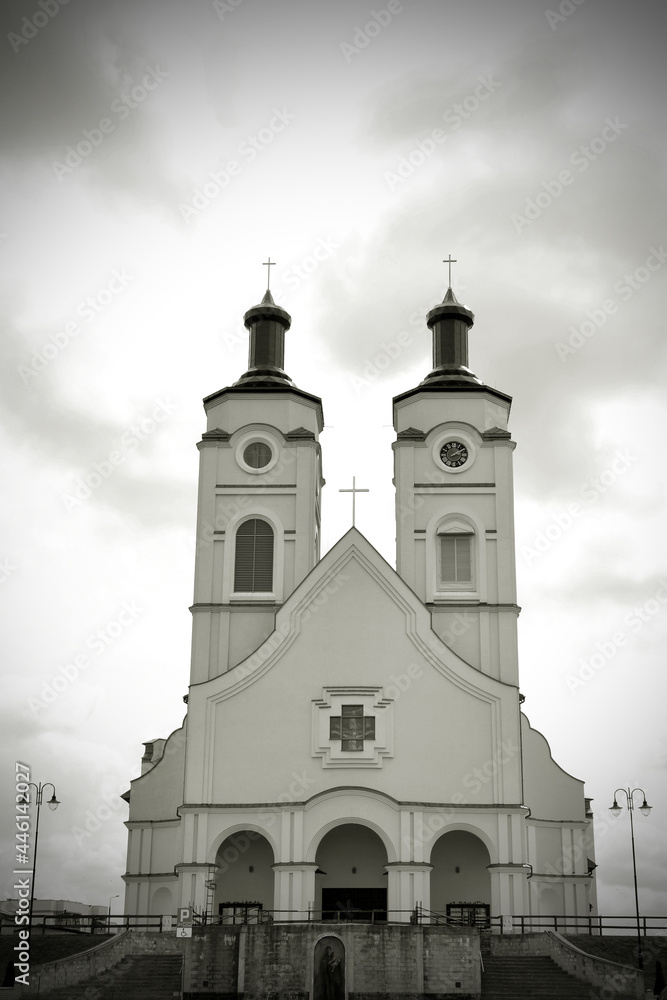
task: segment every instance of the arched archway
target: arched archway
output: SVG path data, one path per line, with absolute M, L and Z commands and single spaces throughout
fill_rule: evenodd
M 463 904 L 463 914 L 458 911 L 452 914 L 467 919 L 471 912 L 464 907 L 471 907 L 475 904 L 491 905 L 491 881 L 488 866 L 490 862 L 489 852 L 483 841 L 473 833 L 465 830 L 454 830 L 444 833 L 434 844 L 431 854 L 431 910 L 438 913 L 447 914 L 447 908 Z
M 168 887 L 162 886 L 153 892 L 150 905 L 150 913 L 153 915 L 171 915 L 175 913 L 175 908 L 171 891 Z
M 371 919 L 371 912 L 375 919 L 386 919 L 387 903 L 387 851 L 380 837 L 372 830 L 360 824 L 346 823 L 332 828 L 322 839 L 317 849 L 316 860 L 318 871 L 316 875 L 316 910 L 322 910 L 323 919 L 341 920 Z
M 253 918 L 257 905 L 263 910 L 272 910 L 274 906 L 274 852 L 268 840 L 259 832 L 252 830 L 241 830 L 233 833 L 221 843 L 216 854 L 215 895 L 213 916 L 220 916 L 226 921 L 233 922 L 237 919 Z M 248 913 L 248 904 L 256 904 Z

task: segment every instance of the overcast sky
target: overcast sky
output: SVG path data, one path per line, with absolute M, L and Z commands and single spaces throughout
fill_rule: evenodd
M 4 468 L 0 589 L 3 600 L 2 797 L 13 804 L 14 762 L 28 763 L 35 781 L 55 782 L 61 809 L 42 815 L 37 895 L 105 905 L 124 888 L 126 807 L 116 797 L 138 773 L 143 743 L 181 725 L 188 681 L 199 437 L 206 426 L 200 399 L 237 379 L 248 364 L 242 315 L 265 292 L 267 256 L 276 261 L 271 290 L 294 318 L 286 345 L 286 370 L 301 388 L 324 398 L 324 551 L 350 527 L 350 479 L 372 491 L 357 502 L 357 526 L 394 565 L 391 397 L 416 385 L 432 367 L 425 315 L 447 290 L 446 256 L 454 256 L 454 292 L 477 316 L 470 337 L 471 367 L 485 382 L 513 396 L 521 673 L 526 712 L 564 768 L 584 780 L 599 818 L 597 875 L 602 913 L 633 913 L 628 813 L 611 827 L 606 822 L 615 787 L 642 785 L 655 811 L 635 821 L 641 900 L 645 913 L 667 914 L 664 651 L 667 611 L 664 310 L 666 273 L 664 6 L 655 2 L 503 0 L 393 0 L 389 3 L 235 0 L 215 1 L 5 0 L 0 13 L 3 208 L 0 216 L 5 362 L 0 371 Z M 5 812 L 0 894 L 13 895 L 13 810 Z

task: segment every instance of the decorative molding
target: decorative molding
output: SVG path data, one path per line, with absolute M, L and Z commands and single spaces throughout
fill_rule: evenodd
M 229 433 L 219 428 L 212 429 L 214 430 L 207 431 L 202 434 L 202 440 L 212 440 L 229 441 L 231 437 Z
M 312 701 L 312 755 L 322 757 L 322 768 L 381 768 L 384 756 L 393 757 L 393 700 L 384 696 L 384 689 L 380 687 L 356 686 L 333 686 L 323 688 L 322 698 Z M 343 750 L 341 738 L 330 738 L 330 719 L 341 716 L 343 705 L 362 704 L 364 718 L 374 717 L 375 723 L 375 736 L 362 739 L 363 750 Z

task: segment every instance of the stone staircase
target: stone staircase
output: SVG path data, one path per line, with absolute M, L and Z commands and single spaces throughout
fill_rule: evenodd
M 182 955 L 153 955 L 132 955 L 124 957 L 117 965 L 95 977 L 74 985 L 59 988 L 46 992 L 42 991 L 39 996 L 54 1000 L 174 1000 L 181 997 L 181 977 Z M 22 1000 L 37 999 L 38 993 L 27 992 L 20 995 Z
M 543 956 L 514 956 L 484 956 L 484 970 L 482 974 L 482 1000 L 541 1000 L 541 998 L 558 998 L 558 1000 L 590 1000 L 592 987 L 563 971 L 551 958 Z

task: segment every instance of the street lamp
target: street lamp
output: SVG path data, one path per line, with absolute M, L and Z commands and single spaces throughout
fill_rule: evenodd
M 615 791 L 613 804 L 610 810 L 613 816 L 618 817 L 623 809 L 617 802 L 617 796 L 620 791 L 625 795 L 630 818 L 632 853 L 634 888 L 636 915 L 638 950 L 638 965 L 641 972 L 644 968 L 640 924 L 640 916 L 638 894 L 636 861 L 633 818 L 634 802 L 633 797 L 636 792 L 641 792 L 643 799 L 642 804 L 639 808 L 642 815 L 648 816 L 652 807 L 647 804 L 646 796 L 644 790 L 640 788 L 631 789 L 619 788 Z
M 119 898 L 120 893 L 109 897 L 108 912 L 108 930 L 110 933 L 111 921 L 111 903 L 114 898 Z
M 37 809 L 36 814 L 35 837 L 34 841 L 31 888 L 28 929 L 30 936 L 32 931 L 32 925 L 35 887 L 37 864 L 37 856 L 39 825 L 40 808 L 42 804 L 44 791 L 47 786 L 51 787 L 53 791 L 52 798 L 46 801 L 50 809 L 54 811 L 60 804 L 56 797 L 55 790 L 55 786 L 51 783 L 37 784 L 29 781 L 28 786 L 34 788 L 36 792 L 35 800 Z

